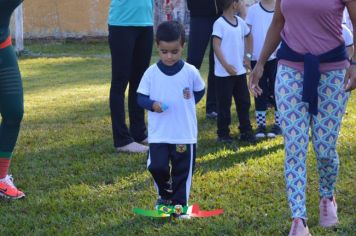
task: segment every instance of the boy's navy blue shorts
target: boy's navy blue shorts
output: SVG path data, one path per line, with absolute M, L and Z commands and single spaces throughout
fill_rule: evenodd
M 160 197 L 164 199 L 172 200 L 173 204 L 187 205 L 189 197 L 192 180 L 192 175 L 195 167 L 196 149 L 196 144 L 177 144 L 155 143 L 151 143 L 148 156 L 147 165 L 148 169 L 151 173 L 154 179 L 156 188 Z

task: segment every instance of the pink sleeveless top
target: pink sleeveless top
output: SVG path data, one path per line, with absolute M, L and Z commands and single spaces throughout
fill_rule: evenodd
M 320 0 L 316 1 L 312 0 L 281 0 L 281 11 L 285 19 L 285 24 L 281 34 L 282 39 L 286 42 L 289 47 L 300 54 L 310 53 L 314 55 L 319 55 L 329 51 L 337 47 L 344 42 L 342 35 L 342 27 L 341 25 L 346 1 L 355 1 L 353 0 Z M 320 71 L 323 72 L 340 69 L 345 69 L 348 65 L 348 60 L 331 63 L 324 63 L 320 64 Z M 280 63 L 294 68 L 303 71 L 304 67 L 304 63 L 281 60 Z

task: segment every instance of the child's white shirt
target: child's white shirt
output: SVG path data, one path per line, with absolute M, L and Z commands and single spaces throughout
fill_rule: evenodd
M 342 24 L 342 35 L 345 42 L 346 47 L 349 47 L 353 45 L 353 35 L 350 29 L 344 24 Z
M 251 26 L 251 31 L 253 39 L 253 45 L 252 60 L 256 61 L 259 59 L 269 27 L 272 21 L 273 15 L 274 15 L 274 11 L 269 11 L 264 8 L 263 7 L 260 2 L 249 7 L 248 10 L 246 19 L 246 23 L 250 26 Z M 269 60 L 272 60 L 276 58 L 275 54 L 272 54 Z
M 193 92 L 201 91 L 205 88 L 205 84 L 200 75 L 199 71 L 192 65 L 185 62 L 183 68 L 177 73 L 175 75 L 169 76 L 163 73 L 156 64 L 151 65 L 145 72 L 138 88 L 137 92 L 148 96 L 152 100 L 160 102 L 168 106 L 168 109 L 161 113 L 149 111 L 148 114 L 148 142 L 151 143 L 189 144 L 193 144 L 197 142 L 197 129 L 196 106 Z M 184 90 L 188 88 L 190 93 L 190 98 L 186 99 L 184 96 Z
M 224 57 L 227 63 L 234 66 L 237 71 L 237 75 L 240 75 L 246 73 L 246 70 L 243 64 L 244 57 L 245 51 L 245 38 L 250 32 L 250 30 L 246 23 L 241 17 L 235 16 L 237 20 L 237 25 L 234 25 L 229 22 L 222 16 L 217 19 L 213 25 L 213 29 L 212 36 L 217 37 L 221 39 L 221 50 Z M 222 77 L 231 76 L 222 65 L 214 52 L 215 64 L 214 71 L 216 76 Z

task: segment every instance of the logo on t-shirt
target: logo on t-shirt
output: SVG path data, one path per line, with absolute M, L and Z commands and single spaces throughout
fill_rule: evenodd
M 189 87 L 187 87 L 183 89 L 183 97 L 186 99 L 190 99 L 191 97 L 191 93 Z

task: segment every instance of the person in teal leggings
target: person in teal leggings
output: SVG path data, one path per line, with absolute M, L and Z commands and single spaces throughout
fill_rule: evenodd
M 8 172 L 13 151 L 16 143 L 20 128 L 20 124 L 24 113 L 23 92 L 21 77 L 17 61 L 17 57 L 11 44 L 11 37 L 9 31 L 9 24 L 11 15 L 14 10 L 24 0 L 0 0 L 0 112 L 1 116 L 0 135 L 0 196 L 12 199 L 17 199 L 22 198 L 26 195 L 22 191 L 18 190 L 13 183 L 12 176 L 8 175 Z

